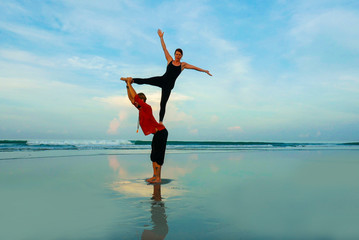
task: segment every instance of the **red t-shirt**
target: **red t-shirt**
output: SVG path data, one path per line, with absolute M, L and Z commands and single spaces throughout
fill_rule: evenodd
M 158 131 L 165 129 L 164 125 L 159 124 L 155 119 L 152 113 L 152 109 L 150 105 L 146 104 L 142 99 L 141 100 L 137 94 L 136 94 L 134 98 L 134 104 L 136 107 L 135 103 L 137 103 L 140 107 L 138 108 L 139 112 L 139 123 L 144 134 L 147 135 L 156 133 Z

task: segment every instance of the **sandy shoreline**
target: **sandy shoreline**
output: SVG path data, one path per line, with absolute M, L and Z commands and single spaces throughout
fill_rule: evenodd
M 315 239 L 319 238 L 346 239 L 359 237 L 359 231 L 356 227 L 359 222 L 359 202 L 357 174 L 359 168 L 358 151 L 335 150 L 315 151 L 258 151 L 206 152 L 196 151 L 176 153 L 168 151 L 163 171 L 163 177 L 167 183 L 155 188 L 153 185 L 147 185 L 143 180 L 152 173 L 147 149 L 142 152 L 115 152 L 110 151 L 59 151 L 11 153 L 1 154 L 0 173 L 1 205 L 0 225 L 4 227 L 0 234 L 0 239 L 139 239 L 143 237 L 159 236 L 169 239 L 238 239 L 279 238 L 283 239 L 300 238 Z

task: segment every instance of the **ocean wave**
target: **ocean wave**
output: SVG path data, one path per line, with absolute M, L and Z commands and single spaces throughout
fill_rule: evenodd
M 47 145 L 64 145 L 83 146 L 105 146 L 124 145 L 128 145 L 132 144 L 130 141 L 126 140 L 28 140 L 27 143 L 29 145 L 42 145 L 40 144 Z
M 130 141 L 126 140 L 0 140 L 0 151 L 4 152 L 11 151 L 34 151 L 57 150 L 87 150 L 110 149 L 117 149 L 127 147 L 133 145 Z
M 359 144 L 359 142 L 349 142 L 347 143 L 343 143 L 340 145 L 354 146 L 358 146 Z
M 58 150 L 118 150 L 127 149 L 125 150 L 147 149 L 151 149 L 151 141 L 131 140 L 123 140 L 118 139 L 114 140 L 0 140 L 0 152 L 25 151 L 35 151 Z M 343 147 L 348 148 L 356 148 L 359 146 L 359 142 L 335 143 L 309 143 L 263 142 L 249 142 L 215 141 L 167 141 L 167 150 L 235 150 L 260 149 L 266 150 L 269 149 L 326 149 Z
M 295 147 L 311 145 L 324 145 L 321 143 L 295 143 L 273 142 L 243 142 L 221 141 L 169 141 L 168 140 L 167 145 L 190 146 L 188 145 L 197 146 L 251 146 L 272 147 Z M 136 145 L 150 145 L 152 141 L 132 140 L 131 142 Z

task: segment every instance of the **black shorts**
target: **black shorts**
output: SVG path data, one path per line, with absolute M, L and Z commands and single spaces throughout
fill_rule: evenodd
M 152 146 L 151 156 L 151 161 L 156 163 L 162 166 L 164 161 L 166 148 L 168 133 L 167 129 L 162 129 L 164 130 L 159 131 L 154 134 L 151 146 Z

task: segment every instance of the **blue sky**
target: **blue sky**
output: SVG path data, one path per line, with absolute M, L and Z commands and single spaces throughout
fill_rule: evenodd
M 158 76 L 164 74 L 166 62 L 157 33 L 158 27 L 164 31 L 164 38 L 170 53 L 180 46 L 184 52 L 183 61 L 211 71 L 213 78 L 201 72 L 186 69 L 179 77 L 168 104 L 164 123 L 169 131 L 169 140 L 287 141 L 359 141 L 359 2 L 338 0 L 262 1 L 201 1 L 126 1 L 105 0 L 99 1 L 20 1 L 6 0 L 0 2 L 0 139 L 151 139 L 140 133 L 136 134 L 137 112 L 127 98 L 124 83 L 118 79 L 123 76 L 144 77 Z M 153 108 L 154 116 L 158 119 L 160 89 L 154 87 L 134 85 L 135 90 L 144 92 Z

